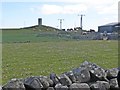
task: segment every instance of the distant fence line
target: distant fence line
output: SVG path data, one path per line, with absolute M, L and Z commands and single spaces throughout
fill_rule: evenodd
M 104 34 L 96 32 L 94 33 L 82 34 L 74 32 L 75 33 L 71 32 L 62 31 L 62 32 L 55 33 L 51 33 L 45 32 L 43 34 L 43 32 L 36 35 L 38 37 L 43 37 L 47 36 L 52 37 L 58 37 L 70 39 L 84 40 L 106 40 L 104 39 L 109 40 L 118 40 L 119 38 L 118 34 L 108 34 L 105 36 Z

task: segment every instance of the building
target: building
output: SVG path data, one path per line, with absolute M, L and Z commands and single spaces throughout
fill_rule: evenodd
M 115 23 L 110 23 L 105 25 L 99 26 L 98 27 L 98 32 L 102 33 L 107 32 L 107 33 L 118 32 L 116 31 L 120 30 L 120 22 L 113 22 Z
M 38 24 L 39 26 L 42 25 L 42 18 L 38 18 Z

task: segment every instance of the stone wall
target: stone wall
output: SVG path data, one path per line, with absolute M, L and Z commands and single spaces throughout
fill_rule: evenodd
M 78 68 L 74 68 L 73 70 L 66 72 L 65 72 L 60 75 L 58 75 L 54 73 L 52 73 L 48 76 L 35 76 L 29 77 L 22 79 L 13 79 L 9 81 L 4 85 L 3 85 L 2 89 L 5 90 L 75 90 L 73 89 L 82 90 L 120 90 L 117 80 L 118 70 L 119 69 L 115 68 L 107 70 L 104 69 L 94 63 L 93 63 L 86 61 L 85 60 Z

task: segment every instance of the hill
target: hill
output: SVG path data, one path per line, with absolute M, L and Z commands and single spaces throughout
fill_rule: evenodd
M 54 31 L 59 30 L 59 29 L 49 26 L 42 25 L 38 26 L 40 25 L 35 25 L 33 26 L 26 27 L 20 28 L 6 28 L 0 29 L 1 30 L 30 30 L 43 31 Z
M 19 28 L 7 29 L 2 29 L 2 41 L 3 43 L 6 42 L 4 43 L 8 42 L 6 43 L 15 42 L 13 43 L 18 42 L 29 42 L 27 41 L 32 42 L 38 42 L 42 40 L 43 41 L 47 41 L 47 40 L 52 38 L 52 39 L 54 38 L 49 36 L 49 37 L 48 39 L 48 34 L 53 34 L 57 35 L 57 31 L 59 30 L 53 27 L 42 25 L 40 26 L 36 25 L 34 26 L 27 27 L 23 28 Z M 45 35 L 46 32 L 47 34 L 47 36 L 43 36 Z M 39 38 L 38 36 L 39 34 Z M 54 39 L 56 39 L 55 37 Z
M 59 29 L 49 26 L 42 25 L 38 26 L 40 25 L 35 25 L 33 26 L 21 28 L 21 30 L 24 29 L 29 29 L 30 31 L 30 29 L 38 31 L 55 31 Z

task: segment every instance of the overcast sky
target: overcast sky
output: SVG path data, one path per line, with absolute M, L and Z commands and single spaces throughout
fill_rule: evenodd
M 37 25 L 37 20 L 38 18 L 42 18 L 43 20 L 43 24 L 45 25 L 54 27 L 59 28 L 59 20 L 57 19 L 64 19 L 62 27 L 63 28 L 68 29 L 66 28 L 71 28 L 80 26 L 80 16 L 77 15 L 83 14 L 85 15 L 83 18 L 83 29 L 87 29 L 87 30 L 91 29 L 95 29 L 97 32 L 98 26 L 113 22 L 117 22 L 118 20 L 118 1 L 120 0 L 24 0 L 24 3 L 23 0 L 2 0 L 0 4 L 0 27 L 5 28 L 17 28 L 21 27 Z

